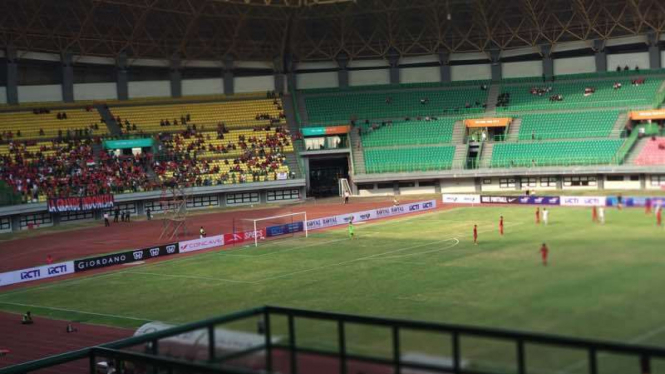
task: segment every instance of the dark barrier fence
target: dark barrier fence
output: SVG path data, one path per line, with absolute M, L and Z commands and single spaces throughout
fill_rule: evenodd
M 309 372 L 301 368 L 303 355 L 316 356 L 318 361 L 334 362 L 335 370 L 342 374 L 358 371 L 349 369 L 351 364 L 363 363 L 383 366 L 382 372 L 400 373 L 407 369 L 423 370 L 431 372 L 473 374 L 485 374 L 501 372 L 524 374 L 528 372 L 527 360 L 539 360 L 528 354 L 527 348 L 537 347 L 550 349 L 561 348 L 584 354 L 583 366 L 576 371 L 597 374 L 599 370 L 599 361 L 609 354 L 620 355 L 628 359 L 629 366 L 625 368 L 610 368 L 602 372 L 642 373 L 652 373 L 652 361 L 665 359 L 665 348 L 506 330 L 458 325 L 373 317 L 266 306 L 156 332 L 18 365 L 0 370 L 0 374 L 22 374 L 50 368 L 73 361 L 85 359 L 89 361 L 89 369 L 80 372 L 97 373 L 100 360 L 112 363 L 115 373 L 246 373 L 275 372 L 295 374 Z M 492 340 L 510 345 L 514 351 L 513 370 L 484 370 L 465 364 L 464 358 L 467 353 L 460 341 L 473 338 Z M 451 347 L 451 360 L 449 365 L 444 365 L 406 360 L 402 352 L 403 335 L 410 331 L 416 331 L 439 335 L 441 344 Z M 262 344 L 237 349 L 232 353 L 220 355 L 216 348 L 216 328 L 220 326 L 259 318 L 264 339 Z M 197 330 L 207 331 L 206 358 L 194 361 L 160 355 L 160 341 Z M 390 333 L 386 335 L 391 351 L 388 357 L 351 353 L 347 332 L 355 326 L 383 328 Z M 298 341 L 297 327 L 308 321 L 327 323 L 337 340 L 336 349 L 328 350 L 302 346 Z M 233 361 L 247 356 L 261 357 L 260 366 L 243 367 Z M 284 330 L 275 326 L 283 319 L 286 323 Z M 278 329 L 284 339 L 273 339 Z

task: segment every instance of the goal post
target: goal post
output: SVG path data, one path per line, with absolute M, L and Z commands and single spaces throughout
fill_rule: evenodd
M 282 238 L 301 236 L 308 237 L 307 216 L 307 212 L 296 212 L 285 214 L 267 217 L 240 219 L 240 229 L 243 233 L 254 241 L 254 245 L 258 247 L 260 240 L 284 239 Z

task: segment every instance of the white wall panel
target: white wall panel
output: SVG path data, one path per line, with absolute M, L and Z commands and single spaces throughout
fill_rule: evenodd
M 542 61 L 525 61 L 521 62 L 510 62 L 502 64 L 502 78 L 512 78 L 527 77 L 542 76 L 543 72 L 543 68 Z
M 61 85 L 57 84 L 58 85 L 46 85 L 24 86 L 18 86 L 18 98 L 20 103 L 39 102 L 47 102 L 62 101 L 62 90 Z
M 400 83 L 409 83 L 432 82 L 440 82 L 441 78 L 441 72 L 440 67 L 436 66 L 432 67 L 404 68 L 400 69 Z
M 616 71 L 616 67 L 619 66 L 623 69 L 624 66 L 628 65 L 631 70 L 638 66 L 642 69 L 648 69 L 650 65 L 648 52 L 643 52 L 639 53 L 613 54 L 607 55 L 607 67 L 608 71 Z
M 553 61 L 554 67 L 554 74 L 557 75 L 573 74 L 584 73 L 592 73 L 596 71 L 595 62 L 595 56 L 583 56 L 579 57 L 556 59 Z
M 128 92 L 129 98 L 156 97 L 171 97 L 170 81 L 130 81 L 128 84 Z
M 484 80 L 491 79 L 491 64 L 476 64 L 474 65 L 457 65 L 451 66 L 451 81 L 477 80 Z
M 266 91 L 270 91 L 274 90 L 274 76 L 270 75 L 265 76 L 245 77 L 234 77 L 234 89 L 235 93 L 259 92 Z
M 117 99 L 117 86 L 115 82 L 108 82 L 104 83 L 86 83 L 74 84 L 74 101 L 93 100 L 98 100 Z
M 296 84 L 298 89 L 328 88 L 333 87 L 338 87 L 338 72 L 322 72 L 320 73 L 309 73 L 297 74 L 296 79 Z
M 376 69 L 374 70 L 363 70 L 349 71 L 349 86 L 359 86 L 369 85 L 390 84 L 390 69 Z
M 224 93 L 223 83 L 223 79 L 221 77 L 218 78 L 194 79 L 182 80 L 182 96 L 200 95 L 215 94 L 220 94 Z
M 0 104 L 6 104 L 7 102 L 6 91 L 6 87 L 2 86 L 0 86 Z
M 388 67 L 389 65 L 388 61 L 381 59 L 372 59 L 368 60 L 350 60 L 347 67 L 349 68 L 353 68 L 376 67 Z

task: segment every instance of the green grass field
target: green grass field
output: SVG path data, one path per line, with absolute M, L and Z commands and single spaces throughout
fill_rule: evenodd
M 590 224 L 590 209 L 551 208 L 550 226 L 534 225 L 534 207 L 460 208 L 356 226 L 356 240 L 349 240 L 345 229 L 311 233 L 310 238 L 297 238 L 263 243 L 258 248 L 244 247 L 138 266 L 126 266 L 112 272 L 41 285 L 0 293 L 0 309 L 19 312 L 29 309 L 36 314 L 57 318 L 134 328 L 153 319 L 178 324 L 265 304 L 370 315 L 495 327 L 665 346 L 665 230 L 655 226 L 655 219 L 639 209 L 625 210 L 607 209 L 605 226 Z M 498 368 L 511 365 L 515 347 L 470 338 L 463 341 L 464 356 L 473 366 Z M 585 354 L 532 348 L 529 356 L 538 358 L 527 363 L 539 372 L 583 372 Z M 360 328 L 349 330 L 350 350 L 390 356 L 388 330 Z M 303 323 L 298 329 L 300 343 L 335 349 L 335 329 L 329 325 Z M 441 336 L 412 334 L 404 336 L 403 348 L 441 354 L 448 344 Z M 542 267 L 538 248 L 543 241 L 550 247 L 550 266 Z M 621 357 L 601 364 L 601 371 L 621 368 Z M 473 224 L 479 225 L 480 245 L 474 247 L 471 238 Z M 498 218 L 503 215 L 506 221 L 506 236 L 498 235 Z

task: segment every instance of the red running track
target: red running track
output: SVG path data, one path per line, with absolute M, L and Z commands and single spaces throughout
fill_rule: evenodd
M 5 349 L 10 351 L 7 355 L 0 357 L 0 368 L 53 355 L 126 338 L 133 335 L 133 330 L 86 324 L 72 324 L 79 330 L 75 333 L 66 333 L 66 326 L 70 322 L 37 317 L 33 317 L 34 325 L 21 325 L 21 315 L 9 313 L 0 312 L 0 351 Z M 57 366 L 47 370 L 43 370 L 38 372 L 51 374 L 82 373 L 88 371 L 88 360 L 79 360 L 70 363 Z

